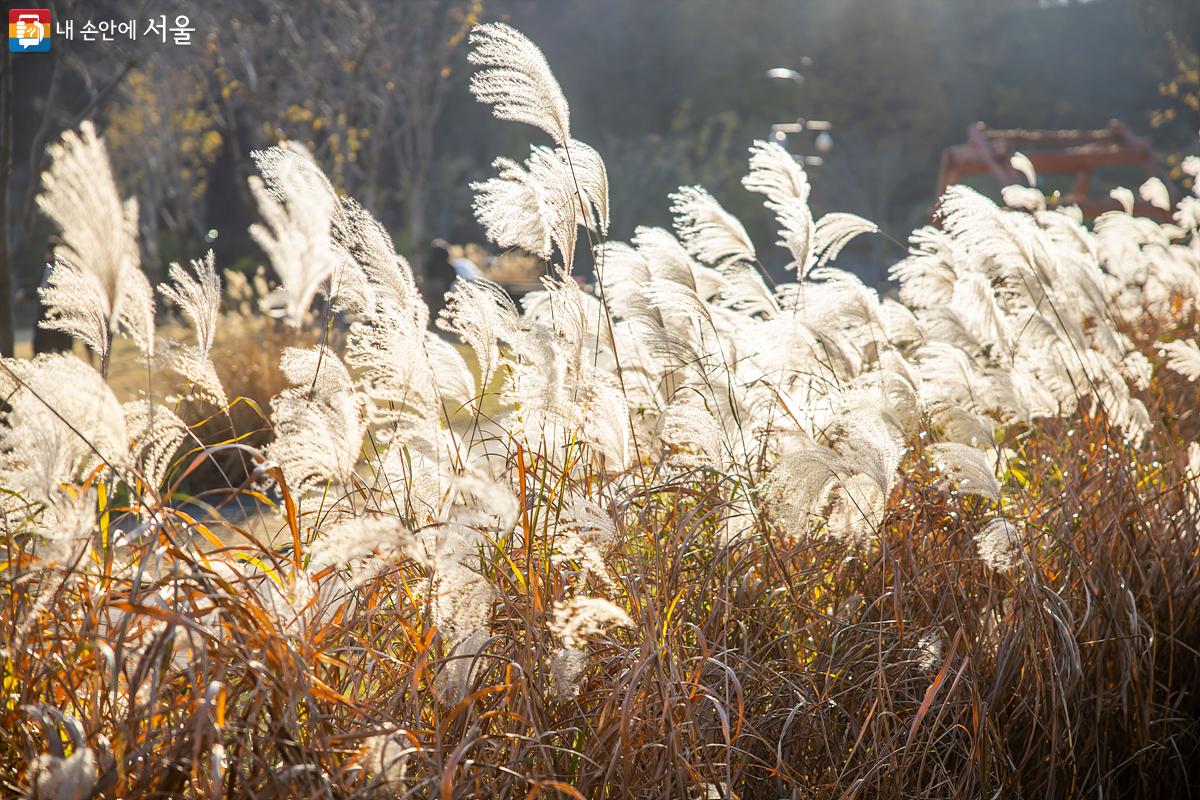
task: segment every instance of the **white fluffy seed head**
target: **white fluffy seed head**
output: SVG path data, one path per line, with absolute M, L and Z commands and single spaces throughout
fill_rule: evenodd
M 523 123 L 545 130 L 560 146 L 566 144 L 570 138 L 569 108 L 566 99 L 541 50 L 522 33 L 503 23 L 489 23 L 475 28 L 470 35 L 471 51 L 468 56 L 469 62 L 484 68 L 471 77 L 470 90 L 479 101 L 493 106 L 495 117 Z

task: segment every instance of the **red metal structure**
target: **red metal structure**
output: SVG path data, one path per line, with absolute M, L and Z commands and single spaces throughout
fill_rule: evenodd
M 939 175 L 938 197 L 949 186 L 960 181 L 964 175 L 990 172 L 1001 186 L 1025 182 L 1010 163 L 1013 154 L 1020 152 L 1029 158 L 1039 175 L 1061 173 L 1074 174 L 1075 178 L 1070 190 L 1057 197 L 1056 205 L 1078 205 L 1086 218 L 1091 219 L 1104 212 L 1122 208 L 1118 202 L 1108 197 L 1090 197 L 1088 193 L 1092 173 L 1101 166 L 1141 166 L 1148 177 L 1157 176 L 1165 182 L 1174 200 L 1178 200 L 1178 191 L 1158 164 L 1148 138 L 1134 135 L 1124 123 L 1113 119 L 1106 128 L 1099 130 L 990 130 L 981 121 L 968 126 L 966 143 L 943 150 Z M 1136 215 L 1169 221 L 1171 213 L 1139 200 L 1133 209 Z

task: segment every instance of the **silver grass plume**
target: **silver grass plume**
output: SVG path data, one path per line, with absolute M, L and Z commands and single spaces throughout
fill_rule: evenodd
M 33 518 L 32 532 L 38 539 L 37 556 L 39 561 L 44 567 L 66 566 L 72 564 L 91 543 L 93 534 L 98 526 L 96 490 L 92 489 L 78 491 L 74 494 L 62 492 L 51 498 L 41 513 Z M 29 625 L 36 618 L 35 614 L 27 620 Z
M 93 795 L 99 773 L 96 753 L 89 746 L 76 746 L 70 756 L 65 757 L 44 753 L 38 756 L 29 767 L 29 778 L 32 784 L 30 797 L 52 800 L 83 800 Z
M 339 296 L 339 304 L 357 315 L 348 340 L 347 361 L 355 369 L 371 423 L 380 425 L 380 441 L 419 446 L 430 456 L 439 438 L 443 402 L 453 411 L 468 404 L 477 394 L 474 378 L 457 348 L 428 330 L 429 310 L 421 296 L 407 261 L 397 254 L 385 229 L 357 202 L 345 198 L 334 221 L 334 240 L 349 255 L 351 268 L 345 269 L 342 291 L 350 289 L 353 296 Z
M 1160 351 L 1167 360 L 1165 366 L 1192 381 L 1200 381 L 1200 348 L 1194 340 L 1175 340 L 1161 346 Z
M 165 406 L 143 399 L 125 403 L 122 407 L 127 432 L 134 444 L 132 454 L 139 469 L 140 475 L 148 487 L 155 489 L 162 485 L 172 464 L 172 459 L 188 432 L 187 426 L 175 413 Z
M 1133 214 L 1135 202 L 1135 197 L 1132 191 L 1126 187 L 1117 187 L 1109 191 L 1109 196 L 1120 204 L 1125 213 L 1129 215 Z
M 327 482 L 341 483 L 351 480 L 360 455 L 362 439 L 366 429 L 365 400 L 355 389 L 346 367 L 336 355 L 326 348 L 315 347 L 310 349 L 288 348 L 281 357 L 280 368 L 292 386 L 275 397 L 271 403 L 275 439 L 266 449 L 268 459 L 279 464 L 291 491 L 298 496 L 321 489 Z
M 814 221 L 809 205 L 810 184 L 803 169 L 789 152 L 776 143 L 758 140 L 751 146 L 750 171 L 742 180 L 746 190 L 766 195 L 766 207 L 775 213 L 781 238 L 778 244 L 791 252 L 793 259 L 791 267 L 798 270 L 802 279 L 807 276 L 811 256 Z
M 660 440 L 670 448 L 669 463 L 684 470 L 699 467 L 718 469 L 725 463 L 725 436 L 720 424 L 700 402 L 683 400 L 674 402 L 664 410 L 661 420 Z
M 936 228 L 925 226 L 913 231 L 909 237 L 909 256 L 889 268 L 889 276 L 900 283 L 900 298 L 909 309 L 932 308 L 947 302 L 953 294 L 956 278 L 956 264 L 966 257 L 957 251 L 960 246 L 951 236 Z
M 562 646 L 551 655 L 551 668 L 560 698 L 572 697 L 578 690 L 578 680 L 586 665 L 586 654 L 583 649 L 587 638 L 604 632 L 611 627 L 631 627 L 633 623 L 625 611 L 606 599 L 595 597 L 578 597 L 556 604 L 550 629 Z
M 813 237 L 813 253 L 816 258 L 813 268 L 819 268 L 836 258 L 850 241 L 859 235 L 878 232 L 878 225 L 857 215 L 841 212 L 834 212 L 825 215 L 817 222 Z M 801 276 L 809 273 L 811 269 L 804 269 Z
M 423 554 L 418 551 L 416 538 L 397 518 L 377 515 L 341 519 L 328 529 L 310 549 L 310 571 L 316 571 L 328 567 L 351 568 L 351 585 L 358 585 L 374 576 L 398 559 L 415 558 L 422 563 L 424 559 Z
M 995 467 L 987 453 L 968 445 L 951 442 L 930 445 L 929 450 L 938 469 L 956 484 L 960 491 L 994 500 L 1000 500 L 1001 486 L 995 475 Z
M 0 382 L 4 387 L 9 409 L 3 418 L 5 425 L 0 431 L 0 483 L 38 502 L 49 503 L 59 494 L 61 484 L 73 481 L 78 471 L 102 459 L 119 470 L 129 463 L 128 436 L 121 407 L 98 371 L 71 354 L 43 354 L 31 361 L 6 358 Z
M 1041 190 L 1031 186 L 1027 187 L 1016 185 L 1002 187 L 1002 198 L 1006 206 L 1015 209 L 1031 211 L 1043 211 L 1046 207 L 1046 199 Z
M 283 307 L 277 310 L 293 327 L 301 323 L 322 285 L 345 266 L 346 254 L 333 243 L 331 230 L 338 203 L 336 192 L 305 147 L 297 142 L 287 142 L 252 154 L 262 177 L 251 176 L 248 181 L 264 223 L 250 225 L 251 236 L 267 255 L 272 267 L 282 283 Z
M 459 336 L 473 351 L 480 370 L 479 387 L 488 387 L 500 364 L 499 341 L 517 326 L 518 313 L 511 300 L 501 287 L 488 281 L 458 281 L 446 297 L 446 303 L 439 315 L 438 326 Z
M 50 146 L 51 166 L 42 176 L 43 190 L 37 199 L 38 206 L 60 229 L 62 243 L 56 253 L 56 263 L 46 286 L 38 291 L 49 310 L 41 327 L 63 331 L 81 340 L 107 363 L 112 338 L 119 329 L 129 335 L 146 356 L 154 355 L 154 316 L 153 291 L 140 267 L 137 239 L 137 205 L 135 200 L 122 201 L 114 180 L 108 155 L 91 122 L 83 122 L 78 133 L 68 130 L 59 142 Z
M 1163 181 L 1157 177 L 1149 177 L 1139 188 L 1139 194 L 1144 201 L 1159 209 L 1169 211 L 1172 205 L 1169 191 Z
M 855 547 L 864 546 L 879 529 L 904 447 L 896 423 L 878 401 L 850 396 L 836 412 L 834 420 L 822 437 L 827 443 L 823 443 L 806 434 L 798 433 L 780 440 L 780 455 L 764 486 L 769 503 L 795 534 L 815 527 Z
M 749 172 L 741 181 L 747 190 L 765 195 L 773 207 L 793 202 L 808 203 L 811 188 L 804 169 L 788 151 L 777 143 L 757 139 L 750 148 Z
M 213 251 L 209 250 L 204 260 L 192 260 L 189 271 L 177 263 L 171 264 L 169 271 L 170 284 L 162 284 L 157 288 L 163 296 L 181 310 L 190 322 L 195 335 L 195 345 L 178 345 L 167 350 L 164 356 L 167 366 L 190 380 L 203 396 L 220 407 L 228 405 L 227 397 L 210 355 L 215 338 L 221 300 L 221 282 L 216 270 Z
M 976 533 L 974 538 L 979 558 L 990 567 L 999 572 L 1008 572 L 1015 566 L 1020 557 L 1021 538 L 1019 526 L 1008 519 L 998 518 L 992 520 Z
M 602 159 L 589 147 L 573 142 L 570 158 L 565 148 L 551 149 L 534 145 L 524 165 L 505 158 L 498 158 L 493 165 L 498 171 L 497 177 L 471 184 L 476 194 L 473 204 L 475 214 L 490 240 L 503 247 L 519 247 L 546 259 L 551 257 L 554 247 L 558 247 L 566 273 L 571 272 L 579 226 L 606 231 L 608 223 L 608 193 L 607 178 Z
M 576 181 L 587 227 L 598 229 L 601 235 L 607 235 L 610 220 L 609 203 L 609 189 L 606 165 L 598 152 L 586 143 L 572 139 L 567 146 L 558 149 L 567 162 Z
M 597 504 L 585 498 L 571 494 L 558 516 L 551 559 L 554 564 L 573 562 L 579 566 L 577 588 L 582 590 L 590 577 L 598 578 L 611 592 L 618 588 L 610 574 L 603 557 L 606 550 L 616 538 L 616 529 L 612 516 Z
M 535 174 L 536 165 L 527 161 L 528 169 L 510 159 L 499 158 L 492 164 L 498 173 L 497 177 L 470 185 L 475 194 L 473 209 L 489 240 L 502 247 L 519 247 L 544 259 L 549 259 L 556 244 L 566 261 L 573 256 L 576 238 L 573 184 L 567 174 L 551 169 L 541 169 Z M 537 162 L 544 167 L 548 164 L 543 157 Z
M 801 279 L 807 278 L 812 271 L 835 259 L 849 242 L 860 234 L 878 232 L 878 227 L 874 223 L 852 214 L 840 212 L 828 214 L 815 222 L 808 203 L 810 187 L 803 169 L 791 154 L 775 142 L 756 141 L 751 148 L 750 171 L 742 180 L 747 190 L 766 195 L 766 207 L 774 212 L 780 228 L 780 244 L 791 252 L 794 261 L 788 267 L 796 270 Z
M 343 197 L 333 220 L 332 236 L 337 246 L 346 252 L 351 261 L 332 288 L 339 306 L 349 312 L 369 315 L 381 312 L 380 304 L 386 307 L 384 314 L 402 314 L 414 327 L 423 328 L 428 324 L 428 309 L 422 299 L 409 263 L 395 252 L 394 245 L 386 229 L 353 198 Z
M 739 220 L 720 206 L 716 199 L 700 186 L 686 186 L 669 196 L 677 236 L 692 256 L 707 264 L 715 266 L 740 261 L 753 262 L 756 257 L 753 243 Z
M 1037 183 L 1037 176 L 1035 168 L 1029 157 L 1020 152 L 1015 152 L 1010 160 L 1010 165 L 1025 177 L 1030 187 L 1035 187 Z
M 472 49 L 468 55 L 469 62 L 482 68 L 470 80 L 470 90 L 479 101 L 493 106 L 493 112 L 497 118 L 524 123 L 544 130 L 560 145 L 566 145 L 570 138 L 569 109 L 567 101 L 541 50 L 522 33 L 503 23 L 490 23 L 473 28 L 469 40 Z
M 926 672 L 934 670 L 941 664 L 943 656 L 942 640 L 939 634 L 931 631 L 922 635 L 914 649 L 915 660 L 919 669 Z
M 661 228 L 639 226 L 635 231 L 632 243 L 645 263 L 652 265 L 652 280 L 662 280 L 672 282 L 690 290 L 701 300 L 707 302 L 716 298 L 725 291 L 728 282 L 718 270 L 697 263 L 672 233 Z

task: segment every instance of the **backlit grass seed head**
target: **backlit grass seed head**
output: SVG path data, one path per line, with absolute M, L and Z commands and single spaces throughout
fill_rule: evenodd
M 480 102 L 491 105 L 497 118 L 528 124 L 544 130 L 561 146 L 570 140 L 569 108 L 566 99 L 541 50 L 522 33 L 503 23 L 491 23 L 476 27 L 470 34 L 471 51 L 467 60 L 481 68 L 471 79 L 470 90 Z
M 1010 571 L 1019 562 L 1021 550 L 1021 529 L 1013 520 L 998 518 L 989 522 L 975 534 L 975 542 L 979 558 L 992 569 L 1002 573 Z
M 49 149 L 52 164 L 42 177 L 43 190 L 37 199 L 38 206 L 58 227 L 62 243 L 56 251 L 54 268 L 45 287 L 38 290 L 48 314 L 41 327 L 63 331 L 75 337 L 106 359 L 118 328 L 128 334 L 147 357 L 154 352 L 154 309 L 152 288 L 139 267 L 136 200 L 123 201 L 116 186 L 106 148 L 90 122 L 84 122 L 78 132 L 69 131 Z

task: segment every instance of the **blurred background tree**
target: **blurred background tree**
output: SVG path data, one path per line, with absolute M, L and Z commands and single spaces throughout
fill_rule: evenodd
M 1200 116 L 1200 3 L 1189 0 L 660 0 L 218 0 L 58 1 L 54 18 L 76 20 L 75 41 L 56 36 L 50 55 L 18 55 L 5 63 L 0 101 L 13 126 L 0 155 L 8 246 L 0 254 L 0 350 L 4 345 L 4 274 L 28 298 L 38 281 L 48 230 L 33 206 L 45 145 L 85 117 L 95 118 L 110 141 L 122 189 L 139 197 L 145 269 L 156 276 L 168 261 L 198 256 L 211 245 L 224 267 L 250 268 L 262 260 L 244 231 L 255 215 L 244 181 L 254 168 L 248 153 L 288 137 L 306 143 L 341 190 L 357 196 L 383 220 L 420 272 L 430 239 L 481 240 L 470 211 L 470 181 L 487 176 L 495 155 L 524 156 L 530 143 L 527 129 L 493 121 L 466 91 L 465 35 L 478 20 L 505 19 L 540 43 L 571 100 L 575 134 L 597 147 L 609 163 L 616 237 L 628 237 L 636 224 L 669 224 L 665 195 L 681 184 L 702 183 L 747 223 L 769 265 L 783 261 L 758 200 L 740 187 L 747 147 L 775 124 L 804 116 L 833 121 L 834 148 L 812 173 L 818 213 L 837 208 L 867 215 L 891 237 L 863 237 L 840 262 L 877 283 L 911 228 L 928 218 L 941 148 L 963 140 L 966 125 L 980 119 L 995 127 L 1065 128 L 1100 127 L 1115 116 L 1153 137 L 1169 166 L 1196 149 Z M 196 30 L 190 47 L 149 39 L 83 42 L 78 33 L 83 20 L 144 18 L 186 14 Z M 779 65 L 801 69 L 805 82 L 767 80 L 765 70 Z M 792 149 L 811 151 L 811 141 L 795 140 Z

